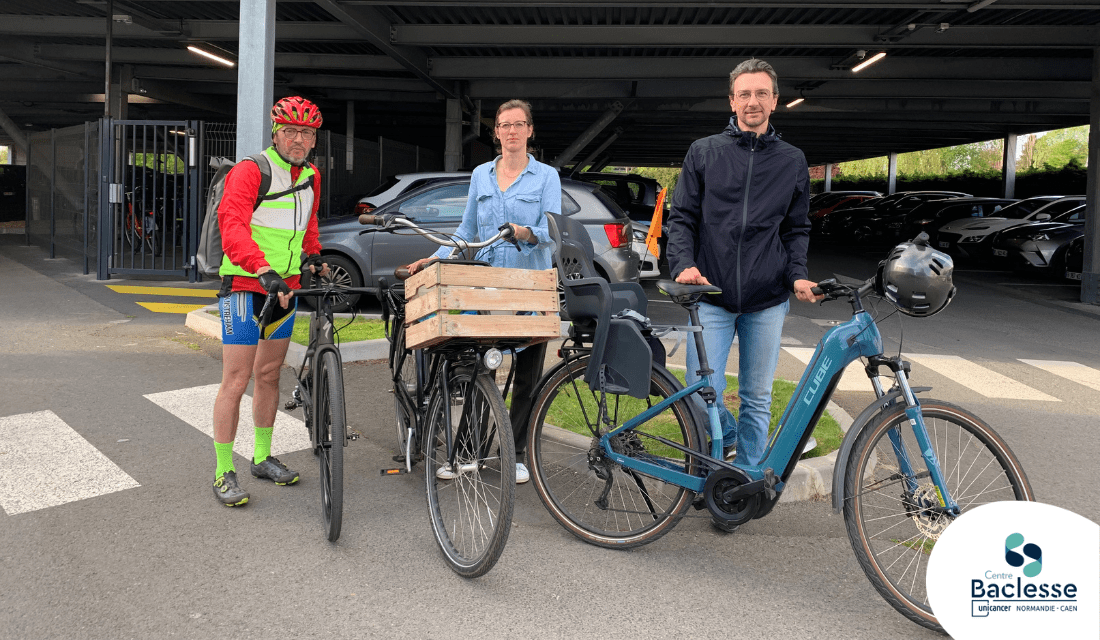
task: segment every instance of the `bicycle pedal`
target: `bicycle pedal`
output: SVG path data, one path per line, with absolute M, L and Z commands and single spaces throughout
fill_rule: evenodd
M 347 433 L 347 440 L 357 440 L 361 438 L 361 433 L 356 430 L 349 429 Z
M 284 405 L 284 409 L 288 411 L 294 410 L 300 407 L 302 404 L 293 400 L 289 400 Z
M 398 468 L 385 468 L 380 470 L 380 474 L 383 476 L 393 476 L 405 474 L 407 473 L 406 469 L 402 467 Z

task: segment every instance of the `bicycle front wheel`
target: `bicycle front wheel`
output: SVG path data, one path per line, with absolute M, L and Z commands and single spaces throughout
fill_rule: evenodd
M 393 336 L 393 345 L 390 365 L 394 373 L 394 387 L 393 391 L 399 455 L 404 456 L 407 452 L 415 459 L 417 452 L 408 446 L 408 441 L 415 426 L 415 419 L 406 404 L 407 399 L 418 403 L 417 351 L 405 351 L 405 328 L 402 323 Z M 407 468 L 411 468 L 411 462 Z
M 512 429 L 507 409 L 493 378 L 483 374 L 475 377 L 469 367 L 461 367 L 450 370 L 447 382 L 448 394 L 444 398 L 437 388 L 433 393 L 428 409 L 425 468 L 429 517 L 438 544 L 446 560 L 455 572 L 467 579 L 483 575 L 493 567 L 503 551 L 511 525 L 514 502 L 516 465 Z M 450 420 L 445 419 L 444 404 L 449 406 Z M 453 452 L 453 464 L 448 449 L 448 441 Z
M 845 501 L 843 512 L 849 539 L 859 563 L 878 592 L 898 611 L 917 624 L 943 632 L 928 603 L 926 576 L 929 556 L 937 540 L 953 519 L 936 509 L 941 502 L 901 403 L 881 411 L 857 436 L 845 474 Z M 921 400 L 921 413 L 947 489 L 963 512 L 993 501 L 1034 500 L 1034 495 L 1018 460 L 996 432 L 976 416 L 957 406 L 937 400 Z M 906 452 L 913 476 L 902 474 L 897 451 Z
M 609 460 L 598 443 L 605 430 L 599 423 L 599 394 L 590 390 L 583 378 L 589 359 L 584 357 L 564 365 L 548 379 L 535 400 L 527 450 L 532 464 L 531 473 L 538 496 L 553 517 L 570 532 L 586 542 L 603 547 L 625 549 L 651 543 L 672 529 L 696 496 L 694 492 L 619 466 Z M 698 473 L 698 461 L 692 456 L 646 436 L 659 436 L 694 451 L 702 451 L 696 422 L 686 400 L 681 400 L 641 425 L 614 437 L 611 447 L 631 457 L 692 474 Z M 655 367 L 651 370 L 649 398 L 643 400 L 627 396 L 606 395 L 607 413 L 615 426 L 622 424 L 677 392 L 682 386 L 666 369 Z
M 315 426 L 318 430 L 320 473 L 320 480 L 322 495 L 322 512 L 328 541 L 335 541 L 339 538 L 342 523 L 344 448 L 346 440 L 346 427 L 343 378 L 338 359 L 334 352 L 325 350 L 319 361 L 317 398 L 314 407 Z

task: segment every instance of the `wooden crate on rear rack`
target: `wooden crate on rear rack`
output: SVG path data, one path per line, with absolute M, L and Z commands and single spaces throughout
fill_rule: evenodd
M 434 346 L 455 338 L 483 338 L 488 342 L 503 338 L 527 338 L 520 346 L 536 344 L 560 337 L 560 321 L 558 310 L 557 278 L 555 270 L 531 270 L 456 264 L 439 261 L 406 280 L 406 344 L 408 348 L 417 349 Z M 490 315 L 451 314 L 451 311 L 489 311 Z M 520 311 L 532 311 L 536 315 L 512 315 Z

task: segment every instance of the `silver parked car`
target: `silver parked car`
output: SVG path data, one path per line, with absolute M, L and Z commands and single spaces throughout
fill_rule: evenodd
M 430 183 L 457 177 L 469 176 L 471 172 L 421 172 L 419 173 L 398 174 L 389 177 L 368 194 L 360 199 L 352 213 L 356 215 L 372 212 L 376 209 L 396 199 L 405 193 Z
M 366 228 L 358 223 L 356 215 L 322 220 L 319 225 L 323 254 L 333 271 L 333 279 L 348 286 L 376 289 L 380 277 L 392 282 L 395 268 L 432 254 L 439 248 L 434 243 L 411 232 L 361 234 Z M 562 179 L 562 214 L 583 225 L 591 238 L 595 267 L 599 274 L 612 282 L 637 281 L 640 256 L 631 249 L 632 222 L 623 210 L 594 184 Z M 467 201 L 470 179 L 467 175 L 426 184 L 377 209 L 372 213 L 404 215 L 422 227 L 453 234 L 460 223 Z M 349 298 L 347 308 L 357 303 L 356 298 Z

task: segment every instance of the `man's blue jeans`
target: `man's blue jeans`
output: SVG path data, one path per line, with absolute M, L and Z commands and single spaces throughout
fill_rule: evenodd
M 783 323 L 789 308 L 789 300 L 778 305 L 753 313 L 737 314 L 705 302 L 699 305 L 700 320 L 704 328 L 703 337 L 709 367 L 716 372 L 710 378 L 717 395 L 719 416 L 722 423 L 724 446 L 736 445 L 737 451 L 735 462 L 739 464 L 754 465 L 761 461 L 766 446 L 771 413 L 771 391 L 780 348 Z M 736 335 L 739 347 L 738 394 L 740 398 L 739 420 L 724 406 L 723 395 L 726 384 L 725 375 L 728 357 Z M 686 380 L 689 385 L 698 380 L 699 360 L 695 344 L 695 334 L 691 334 L 687 345 L 686 362 Z M 696 393 L 691 398 L 706 410 L 704 404 Z M 709 435 L 709 423 L 705 427 Z

